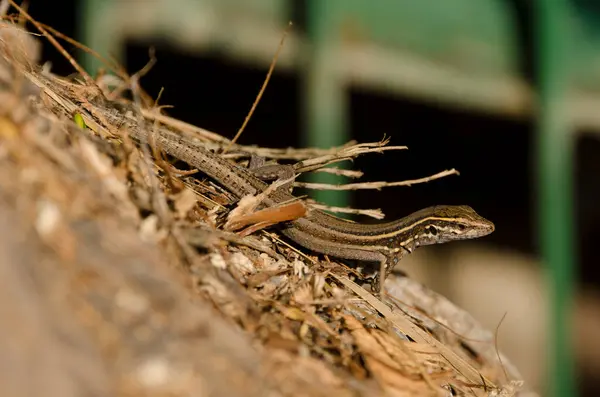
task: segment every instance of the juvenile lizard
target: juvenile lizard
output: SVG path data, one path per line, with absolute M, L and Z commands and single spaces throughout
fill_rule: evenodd
M 405 254 L 410 253 L 419 246 L 443 243 L 451 241 L 478 238 L 489 234 L 494 231 L 494 224 L 481 216 L 468 206 L 455 206 L 439 205 L 420 210 L 400 219 L 380 224 L 364 224 L 351 222 L 315 209 L 309 211 L 305 217 L 278 225 L 280 232 L 298 244 L 313 251 L 343 259 L 377 262 L 384 271 L 384 275 L 377 274 L 372 283 L 372 288 L 377 294 L 390 272 Z M 255 195 L 267 189 L 268 185 L 247 169 L 240 167 L 213 153 L 192 140 L 161 129 L 152 135 L 151 140 L 158 148 L 196 168 L 213 179 L 239 198 L 248 195 Z M 291 194 L 280 188 L 275 190 L 263 200 L 263 206 L 271 206 L 294 199 Z M 133 128 L 131 132 L 132 137 L 144 142 L 149 138 L 144 130 Z

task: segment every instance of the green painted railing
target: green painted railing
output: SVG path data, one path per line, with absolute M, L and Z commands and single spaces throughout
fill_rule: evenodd
M 566 92 L 569 87 L 569 57 L 565 56 L 570 38 L 568 7 L 566 0 L 537 0 L 535 12 L 537 19 L 538 78 L 539 110 L 537 150 L 539 191 L 538 196 L 538 227 L 542 257 L 547 269 L 551 313 L 549 325 L 549 342 L 548 395 L 559 397 L 568 397 L 576 395 L 572 341 L 574 277 L 575 254 L 573 245 L 573 136 L 567 112 Z

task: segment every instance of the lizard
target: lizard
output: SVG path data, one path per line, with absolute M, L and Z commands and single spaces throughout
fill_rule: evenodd
M 404 255 L 412 253 L 416 248 L 422 246 L 483 237 L 495 231 L 494 224 L 466 205 L 437 205 L 422 209 L 400 219 L 378 224 L 367 224 L 357 223 L 337 217 L 321 210 L 311 209 L 304 217 L 276 225 L 282 234 L 306 249 L 322 254 L 347 260 L 354 260 L 378 263 L 383 271 L 377 272 L 370 286 L 375 293 L 380 293 L 385 280 Z M 129 133 L 134 139 L 144 142 L 150 138 L 155 145 L 168 154 L 189 164 L 213 179 L 239 199 L 247 195 L 255 195 L 266 190 L 269 185 L 258 177 L 252 170 L 239 166 L 212 152 L 193 140 L 161 128 L 150 137 L 148 131 L 142 128 L 132 128 Z M 273 190 L 261 203 L 268 207 L 295 199 L 291 193 L 281 188 Z

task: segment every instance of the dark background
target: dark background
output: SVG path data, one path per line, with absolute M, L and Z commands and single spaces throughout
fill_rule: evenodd
M 446 109 L 397 95 L 391 96 L 351 88 L 348 92 L 351 108 L 349 125 L 351 137 L 361 142 L 378 140 L 385 135 L 392 137 L 392 144 L 408 146 L 411 150 L 363 157 L 356 161 L 356 167 L 366 172 L 363 180 L 398 180 L 422 177 L 448 168 L 457 168 L 462 174 L 415 187 L 389 188 L 381 192 L 363 191 L 354 194 L 352 205 L 358 208 L 382 208 L 390 219 L 433 204 L 468 204 L 496 223 L 496 232 L 485 239 L 499 247 L 537 256 L 535 228 L 536 183 L 533 140 L 534 124 L 528 121 L 517 121 Z M 148 47 L 155 47 L 158 61 L 149 74 L 142 79 L 142 85 L 154 98 L 164 86 L 161 103 L 175 105 L 168 114 L 232 138 L 244 120 L 266 75 L 267 70 L 225 60 L 217 53 L 194 57 L 183 55 L 167 42 L 158 40 L 145 43 L 128 43 L 126 65 L 130 74 L 140 69 L 148 62 Z M 600 251 L 595 247 L 600 227 L 600 142 L 593 134 L 576 133 L 575 196 L 579 287 L 599 289 L 600 285 Z M 304 126 L 300 111 L 303 77 L 295 72 L 284 72 L 276 70 L 264 95 L 240 142 L 275 147 L 298 146 Z M 61 8 L 48 1 L 32 1 L 29 10 L 33 17 L 72 37 L 76 35 L 76 1 L 63 1 Z M 535 83 L 532 47 L 532 30 L 530 12 L 524 1 L 513 2 L 519 28 L 523 76 Z M 54 73 L 65 75 L 73 72 L 72 67 L 50 44 L 43 40 L 44 46 L 43 59 L 52 61 Z M 297 0 L 293 16 L 294 29 L 303 30 L 303 2 Z M 582 395 L 595 395 L 599 390 L 582 378 L 580 388 Z M 599 2 L 591 2 L 590 10 L 600 12 Z M 72 55 L 78 51 L 65 43 Z

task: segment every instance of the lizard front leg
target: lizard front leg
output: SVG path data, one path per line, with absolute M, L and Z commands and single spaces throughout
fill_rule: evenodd
M 388 252 L 383 259 L 379 261 L 379 270 L 371 282 L 371 288 L 373 292 L 377 295 L 379 295 L 383 289 L 384 283 L 393 270 L 395 266 L 399 263 L 405 251 L 401 250 Z

